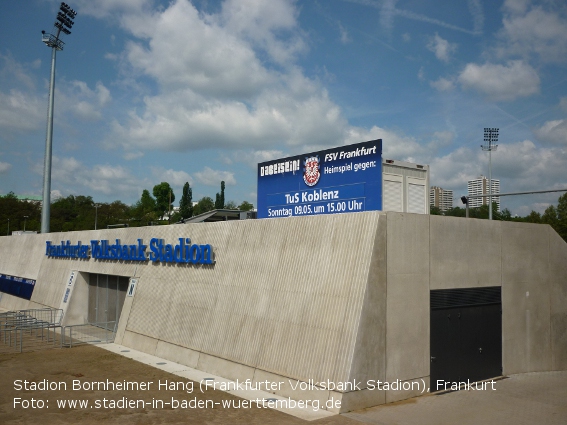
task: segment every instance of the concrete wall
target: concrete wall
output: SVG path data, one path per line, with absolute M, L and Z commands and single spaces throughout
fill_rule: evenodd
M 386 382 L 394 382 L 397 378 L 401 381 L 409 381 L 424 379 L 428 385 L 430 355 L 429 351 L 429 301 L 430 271 L 430 216 L 413 214 L 388 214 L 387 233 L 387 283 Z M 391 402 L 417 395 L 416 391 L 411 392 L 387 391 L 386 401 Z
M 416 391 L 369 391 L 365 386 L 366 379 L 429 383 L 430 354 L 429 339 L 430 313 L 429 290 L 502 285 L 503 321 L 503 373 L 567 369 L 567 245 L 549 226 L 399 213 L 361 213 L 229 222 L 0 237 L 0 272 L 38 280 L 31 302 L 4 295 L 0 299 L 0 308 L 12 309 L 39 306 L 59 307 L 71 269 L 79 272 L 65 321 L 85 322 L 88 272 L 139 278 L 135 297 L 126 297 L 115 341 L 124 345 L 227 378 L 276 381 L 299 380 L 303 381 L 362 382 L 362 391 L 292 391 L 288 384 L 278 394 L 295 398 L 341 399 L 344 411 L 398 400 L 418 395 Z M 119 240 L 129 244 L 140 238 L 147 244 L 154 236 L 174 245 L 180 237 L 190 237 L 194 243 L 213 245 L 216 259 L 215 265 L 188 265 L 49 258 L 45 256 L 45 241 Z

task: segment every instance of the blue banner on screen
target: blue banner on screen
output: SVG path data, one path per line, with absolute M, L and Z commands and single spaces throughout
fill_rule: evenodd
M 266 218 L 356 212 L 382 209 L 382 139 L 371 141 L 270 161 L 258 164 L 258 218 Z

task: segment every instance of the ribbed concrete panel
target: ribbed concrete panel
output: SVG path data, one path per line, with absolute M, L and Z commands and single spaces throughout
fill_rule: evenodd
M 502 222 L 502 291 L 503 365 L 505 374 L 551 370 L 552 358 L 551 354 L 550 297 L 549 251 L 550 245 L 550 230 L 548 226 L 526 223 Z
M 228 360 L 293 378 L 347 380 L 367 278 L 379 213 L 363 213 L 331 216 L 183 225 L 195 243 L 211 243 L 215 248 L 217 263 L 212 267 L 186 267 L 181 274 L 175 265 L 170 277 L 166 266 L 146 267 L 140 275 L 140 282 L 131 311 L 127 329 Z
M 348 381 L 361 383 L 361 388 L 366 388 L 366 380 L 372 379 L 385 381 L 386 352 L 386 310 L 387 288 L 387 257 L 386 253 L 387 241 L 387 224 L 390 218 L 390 213 L 379 216 L 379 225 L 374 237 L 372 261 L 369 265 L 369 272 L 367 276 L 367 283 L 360 315 L 357 326 L 356 342 L 352 348 L 353 350 Z M 374 393 L 374 401 L 370 404 L 380 404 L 384 402 L 384 396 L 383 392 Z
M 567 370 L 567 243 L 551 228 L 549 229 L 550 237 L 550 301 L 551 323 L 552 370 Z
M 41 235 L 29 234 L 18 236 L 0 236 L 0 273 L 23 277 L 32 279 L 36 279 L 42 262 L 45 250 L 45 242 L 46 238 Z
M 430 354 L 429 343 L 429 332 L 430 308 L 429 304 L 430 238 L 430 216 L 414 214 L 392 214 L 388 213 L 387 272 L 387 319 L 386 336 L 386 381 L 393 382 L 397 379 L 405 381 L 423 377 L 429 375 Z M 387 401 L 395 401 L 391 397 L 395 396 L 408 398 L 413 395 L 407 391 L 397 394 L 388 393 Z M 465 220 L 450 223 L 466 225 Z

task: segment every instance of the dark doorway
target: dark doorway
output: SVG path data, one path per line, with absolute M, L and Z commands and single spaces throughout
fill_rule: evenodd
M 434 290 L 430 292 L 431 313 L 430 317 L 431 391 L 451 389 L 453 383 L 474 382 L 502 375 L 502 331 L 501 308 L 501 287 L 486 287 L 484 288 L 472 288 L 441 290 Z

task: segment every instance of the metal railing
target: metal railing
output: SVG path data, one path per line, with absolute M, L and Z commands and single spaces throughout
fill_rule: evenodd
M 43 308 L 41 309 L 33 309 L 10 311 L 4 313 L 0 313 L 0 352 L 23 351 L 32 351 L 50 346 L 61 346 L 62 341 L 61 334 L 61 322 L 63 315 L 62 309 Z
M 70 348 L 77 345 L 86 344 L 113 343 L 116 334 L 117 322 L 105 322 L 103 323 L 91 323 L 65 326 L 63 329 L 62 338 L 62 345 Z

